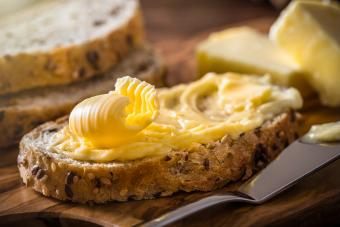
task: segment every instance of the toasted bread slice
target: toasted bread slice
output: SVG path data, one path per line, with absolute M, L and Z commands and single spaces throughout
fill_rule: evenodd
M 179 191 L 208 191 L 222 187 L 229 182 L 246 179 L 272 159 L 290 143 L 298 137 L 297 130 L 297 119 L 295 111 L 289 111 L 281 114 L 269 121 L 265 122 L 262 126 L 251 131 L 240 134 L 239 138 L 233 139 L 227 135 L 219 140 L 207 145 L 201 145 L 197 150 L 174 150 L 164 156 L 149 157 L 133 161 L 121 162 L 98 163 L 74 160 L 62 154 L 49 151 L 46 145 L 48 140 L 57 132 L 67 124 L 67 117 L 41 125 L 25 136 L 20 143 L 20 152 L 18 158 L 19 171 L 24 183 L 42 194 L 62 200 L 68 200 L 81 203 L 103 203 L 114 200 L 123 201 L 130 199 L 149 199 L 161 196 L 168 196 Z
M 105 73 L 87 80 L 66 85 L 51 86 L 42 88 L 23 91 L 13 94 L 0 96 L 0 135 L 0 147 L 4 147 L 18 142 L 23 135 L 41 123 L 58 118 L 66 114 L 80 101 L 88 97 L 104 93 L 114 88 L 115 80 L 117 77 L 125 75 L 132 75 L 141 79 L 149 82 L 158 86 L 162 86 L 164 79 L 164 69 L 162 59 L 151 49 L 146 47 L 134 50 L 117 65 Z
M 139 4 L 137 0 L 103 0 L 99 1 L 87 0 L 59 0 L 57 1 L 42 1 L 8 16 L 0 18 L 0 95 L 42 86 L 67 84 L 85 79 L 106 72 L 115 65 L 134 48 L 142 45 L 144 41 L 144 32 Z

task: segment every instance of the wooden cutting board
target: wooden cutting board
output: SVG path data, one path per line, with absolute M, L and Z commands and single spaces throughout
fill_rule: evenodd
M 42 226 L 52 225 L 57 226 L 61 224 L 67 226 L 80 223 L 71 220 L 81 220 L 88 224 L 93 223 L 105 226 L 131 226 L 154 218 L 185 203 L 205 195 L 204 193 L 180 193 L 172 197 L 141 201 L 132 201 L 121 203 L 115 202 L 105 205 L 98 205 L 88 206 L 62 202 L 45 197 L 24 186 L 21 182 L 16 165 L 17 147 L 0 150 L 0 225 L 19 224 L 26 220 L 22 226 L 31 223 Z M 229 204 L 217 206 L 200 212 L 173 225 L 176 226 L 266 226 L 270 225 L 281 226 L 291 225 L 312 226 L 340 223 L 340 179 L 338 175 L 340 171 L 340 159 L 332 164 L 307 178 L 303 181 L 277 197 L 260 206 L 239 204 Z M 171 84 L 194 79 L 195 71 L 194 49 L 197 43 L 204 39 L 212 31 L 222 29 L 219 27 L 214 29 L 210 29 L 183 42 L 179 42 L 175 39 L 155 42 L 156 47 L 162 50 L 168 67 L 168 82 Z M 310 99 L 306 108 L 302 112 L 306 118 L 306 123 L 301 127 L 301 131 L 306 131 L 311 124 L 336 120 L 340 120 L 340 109 L 322 108 L 315 99 Z M 273 17 L 256 20 L 243 21 L 242 25 L 248 25 L 265 32 L 273 21 Z M 237 185 L 232 185 L 228 187 L 237 187 Z M 239 24 L 227 25 L 234 26 Z

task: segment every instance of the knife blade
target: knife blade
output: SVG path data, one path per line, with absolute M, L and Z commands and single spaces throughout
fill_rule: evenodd
M 155 219 L 140 225 L 147 227 L 151 226 L 155 227 L 167 225 L 203 209 L 210 207 L 217 204 L 229 202 L 242 202 L 254 204 L 261 204 L 300 181 L 306 176 L 334 161 L 340 157 L 340 144 L 319 144 L 307 142 L 300 139 L 294 142 L 278 155 L 266 168 L 261 171 L 254 177 L 242 184 L 237 192 L 225 192 L 208 196 L 186 205 L 182 206 Z
M 340 157 L 340 144 L 319 144 L 307 143 L 299 140 L 294 142 L 289 146 L 274 160 L 264 169 L 257 175 L 240 187 L 239 191 L 253 198 L 258 203 L 264 202 L 296 183 L 304 177 L 310 174 L 329 163 Z

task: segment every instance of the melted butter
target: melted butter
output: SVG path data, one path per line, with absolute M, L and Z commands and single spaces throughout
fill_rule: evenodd
M 315 142 L 313 143 L 324 142 L 339 142 L 340 140 L 340 121 L 336 122 L 317 125 L 312 126 L 310 131 L 305 135 L 303 139 L 309 142 Z
M 132 113 L 132 106 L 139 106 L 142 102 L 145 106 L 151 101 L 157 104 L 157 97 L 152 96 L 152 99 L 142 98 L 136 103 L 136 96 L 130 96 L 135 92 L 118 92 L 121 80 L 117 81 L 116 90 L 106 95 L 114 95 L 113 100 L 122 100 L 120 104 L 116 101 L 109 105 L 105 102 L 95 98 L 90 103 L 88 108 L 93 110 L 84 115 L 86 108 L 79 108 L 79 115 L 84 117 L 84 121 L 77 117 L 72 120 L 72 113 L 77 113 L 77 106 L 71 114 L 69 125 L 59 132 L 52 138 L 50 148 L 55 151 L 63 153 L 75 159 L 103 162 L 115 160 L 124 161 L 164 154 L 172 150 L 181 149 L 193 150 L 201 145 L 221 139 L 226 134 L 236 138 L 240 133 L 254 129 L 275 116 L 291 108 L 296 109 L 302 107 L 302 100 L 298 91 L 293 88 L 284 89 L 270 84 L 268 77 L 251 77 L 230 73 L 221 75 L 208 74 L 201 79 L 186 85 L 182 84 L 171 88 L 158 89 L 159 110 L 155 104 L 150 109 L 149 114 L 137 120 Z M 139 114 L 144 115 L 144 108 L 140 108 Z M 126 83 L 125 87 L 129 87 L 131 77 Z M 109 116 L 115 116 L 106 121 Z M 125 100 L 130 100 L 129 105 L 124 105 L 129 102 Z M 101 111 L 102 107 L 107 111 Z M 134 79 L 134 84 L 138 80 Z

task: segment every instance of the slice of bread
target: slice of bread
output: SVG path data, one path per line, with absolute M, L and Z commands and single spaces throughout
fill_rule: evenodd
M 53 85 L 68 84 L 75 81 L 79 81 L 106 72 L 115 65 L 134 48 L 142 45 L 144 41 L 144 33 L 139 5 L 136 0 L 103 0 L 99 1 L 87 0 L 49 0 L 33 5 L 8 16 L 0 18 L 0 95 L 47 85 Z
M 84 81 L 74 83 L 67 85 L 52 86 L 27 90 L 13 94 L 5 95 L 0 96 L 0 135 L 0 147 L 4 147 L 18 142 L 23 135 L 41 123 L 58 118 L 68 113 L 73 107 L 77 103 L 85 98 L 99 94 L 105 93 L 110 90 L 114 89 L 115 79 L 120 76 L 129 75 L 142 79 L 158 86 L 162 86 L 164 81 L 164 69 L 162 59 L 150 48 L 147 47 L 134 50 L 117 65 L 105 73 Z
M 260 127 L 248 132 L 242 133 L 236 140 L 227 135 L 219 140 L 207 145 L 201 145 L 197 150 L 174 150 L 166 155 L 126 162 L 120 162 L 98 163 L 74 160 L 62 154 L 48 151 L 46 144 L 50 137 L 68 123 L 67 116 L 56 121 L 43 124 L 24 136 L 20 144 L 20 152 L 18 158 L 19 171 L 24 183 L 44 195 L 59 199 L 82 203 L 103 203 L 114 200 L 123 201 L 130 199 L 149 199 L 161 196 L 167 196 L 179 191 L 208 191 L 222 187 L 229 182 L 247 179 L 271 160 L 290 143 L 298 137 L 297 130 L 297 118 L 294 110 L 280 114 Z

